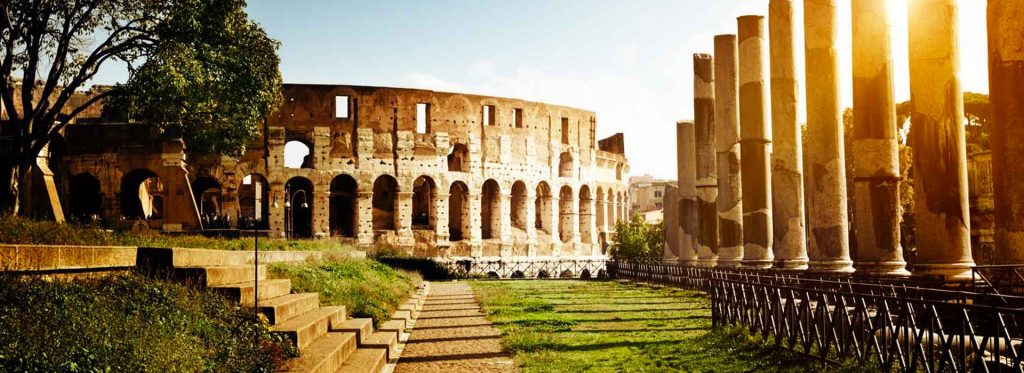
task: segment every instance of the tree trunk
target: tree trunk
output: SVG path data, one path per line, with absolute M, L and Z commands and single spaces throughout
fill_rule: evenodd
M 3 161 L 0 165 L 0 176 L 8 186 L 0 192 L 0 213 L 18 215 L 20 208 L 20 190 L 22 177 L 19 174 L 19 168 L 15 162 L 7 161 Z M 9 159 L 16 158 L 12 156 L 7 157 L 3 157 Z

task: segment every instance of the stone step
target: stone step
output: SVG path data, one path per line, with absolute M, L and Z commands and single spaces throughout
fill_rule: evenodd
M 349 357 L 337 372 L 342 373 L 377 373 L 381 372 L 387 363 L 387 351 L 383 348 L 364 348 L 360 347 Z
M 405 332 L 406 328 L 405 323 L 401 320 L 391 320 L 383 323 L 380 326 L 377 330 L 380 331 L 389 331 L 394 332 L 400 335 Z
M 405 327 L 410 327 L 413 320 L 412 312 L 407 310 L 398 310 L 393 313 L 390 317 L 391 321 L 399 320 L 403 322 Z
M 192 267 L 174 268 L 175 277 L 186 282 L 192 281 L 205 287 L 209 287 L 253 281 L 257 277 L 262 280 L 266 278 L 267 268 L 264 264 L 257 267 L 258 273 L 254 273 L 254 265 L 242 265 L 240 266 L 224 266 Z
M 281 371 L 285 372 L 328 373 L 337 371 L 343 364 L 355 351 L 357 347 L 355 333 L 340 333 L 330 332 L 316 340 L 306 348 L 300 351 L 300 357 L 287 360 Z
M 371 334 L 368 338 L 366 343 L 360 347 L 373 348 L 382 348 L 386 350 L 386 360 L 390 361 L 398 358 L 397 349 L 399 341 L 399 334 L 393 331 L 378 331 Z
M 272 325 L 286 321 L 297 316 L 313 310 L 319 307 L 319 293 L 301 293 L 284 295 L 259 302 L 259 309 L 268 319 Z
M 310 311 L 273 326 L 273 332 L 283 334 L 293 342 L 295 346 L 301 350 L 307 347 L 315 340 L 326 334 L 333 325 L 339 324 L 344 320 L 345 314 L 345 308 L 342 306 L 334 306 L 330 307 L 324 307 Z
M 336 326 L 332 324 L 331 331 L 335 331 L 355 333 L 357 334 L 357 340 L 360 345 L 366 343 L 367 339 L 373 330 L 373 323 L 371 318 L 353 318 L 342 322 Z
M 253 303 L 255 284 L 254 280 L 245 282 L 212 286 L 210 289 L 223 295 L 230 300 L 249 305 Z M 261 301 L 270 299 L 286 295 L 291 291 L 291 279 L 263 279 L 259 281 L 259 296 Z
M 184 248 L 152 248 L 144 247 L 138 249 L 137 263 L 150 268 L 221 266 L 231 266 L 253 264 L 255 255 L 251 250 L 241 250 L 237 251 Z M 317 251 L 261 251 L 259 262 L 263 264 L 278 262 L 299 262 L 311 259 L 318 259 L 322 258 L 322 253 Z

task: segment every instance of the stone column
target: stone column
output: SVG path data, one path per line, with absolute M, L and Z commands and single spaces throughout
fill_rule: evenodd
M 284 183 L 280 182 L 271 182 L 269 186 L 268 196 L 269 200 L 267 205 L 268 209 L 268 227 L 272 237 L 286 237 L 286 225 L 284 202 Z M 368 240 L 368 245 L 373 243 L 372 233 Z M 361 245 L 365 244 L 362 239 L 357 242 Z
M 356 203 L 356 239 L 359 246 L 368 247 L 374 245 L 374 232 L 372 224 L 372 210 L 373 212 L 372 202 L 373 192 L 368 190 L 366 191 L 358 191 L 358 197 Z
M 843 125 L 840 109 L 837 49 L 836 42 L 838 31 L 836 11 L 836 0 L 805 0 L 804 7 L 807 124 L 806 129 L 806 156 L 807 172 L 805 179 L 806 205 L 807 209 L 809 270 L 829 272 L 853 272 L 849 251 L 849 231 Z
M 717 267 L 739 267 L 743 256 L 743 216 L 741 184 L 739 134 L 740 130 L 738 119 L 737 41 L 735 35 L 716 35 L 714 39 L 715 138 L 717 158 L 717 174 L 718 194 L 717 205 L 719 232 L 719 242 Z
M 792 0 L 770 0 L 769 5 L 769 39 L 770 51 L 772 138 L 771 168 L 773 196 L 772 201 L 775 268 L 798 270 L 806 269 L 808 260 L 805 237 L 802 153 L 800 126 L 797 121 L 798 92 L 795 68 L 793 9 Z
M 963 109 L 963 99 L 959 81 L 958 10 L 955 0 L 908 0 L 908 24 L 910 89 L 912 106 L 910 143 L 914 151 L 914 187 L 917 255 L 913 267 L 915 275 L 941 275 L 951 281 L 970 279 L 970 267 L 974 264 L 971 255 Z
M 989 0 L 987 13 L 989 58 L 990 98 L 992 112 L 991 129 L 992 169 L 995 216 L 995 248 L 992 258 L 999 264 L 1024 263 L 1024 162 L 1018 163 L 1016 157 L 1024 154 L 1024 39 L 1020 36 L 1024 27 L 1024 4 L 1018 1 L 1004 0 Z
M 853 50 L 853 136 L 854 208 L 856 249 L 854 266 L 859 273 L 890 275 L 908 275 L 900 243 L 900 226 L 901 212 L 899 186 L 900 178 L 898 144 L 898 132 L 893 91 L 889 25 L 885 0 L 860 0 L 852 4 Z
M 714 116 L 714 73 L 712 56 L 707 54 L 693 54 L 694 74 L 694 103 L 695 165 L 697 202 L 698 242 L 697 251 L 698 257 L 697 266 L 711 267 L 716 265 L 718 257 L 718 232 L 716 200 L 718 191 L 716 174 Z
M 563 244 L 561 238 L 561 227 L 562 221 L 560 211 L 560 194 L 559 194 L 560 189 L 552 190 L 550 213 L 551 211 L 551 223 L 552 221 L 551 229 L 551 256 L 559 256 L 562 254 Z
M 677 125 L 677 148 L 678 198 L 679 202 L 678 209 L 678 222 L 681 229 L 680 240 L 677 246 L 679 250 L 678 262 L 687 263 L 694 263 L 698 258 L 698 244 L 697 240 L 698 228 L 697 194 L 696 183 L 696 153 L 694 127 L 693 122 L 679 121 Z
M 740 122 L 740 144 L 742 156 L 742 186 L 744 226 L 744 256 L 742 262 L 744 266 L 754 268 L 770 268 L 773 261 L 773 232 L 772 209 L 770 197 L 772 193 L 770 161 L 771 143 L 771 131 L 769 99 L 765 80 L 768 76 L 765 50 L 766 44 L 764 29 L 764 17 L 751 15 L 738 17 L 739 74 L 740 94 L 739 98 Z
M 475 193 L 469 192 L 468 196 L 469 204 L 469 212 L 468 216 L 470 223 L 469 237 L 468 238 L 472 257 L 478 257 L 482 256 L 482 220 L 481 215 L 482 197 L 479 191 Z
M 535 189 L 527 188 L 525 207 L 525 219 L 527 239 L 527 256 L 533 257 L 537 255 L 537 240 L 536 217 L 536 206 L 535 201 L 537 196 Z
M 435 244 L 440 245 L 447 246 L 449 241 L 450 233 L 449 220 L 449 214 L 453 212 L 449 211 L 449 205 L 450 193 L 436 192 L 432 203 L 433 203 L 434 214 L 435 240 Z
M 397 198 L 395 201 L 395 215 L 396 219 L 394 223 L 399 245 L 404 246 L 410 251 L 415 242 L 414 236 L 411 229 L 412 215 L 412 205 L 413 193 L 401 191 L 396 193 Z
M 330 196 L 329 185 L 325 188 L 321 185 L 315 185 L 316 190 L 312 193 L 312 219 L 313 237 L 330 237 L 330 223 L 329 219 L 330 213 Z
M 500 250 L 500 256 L 505 257 L 512 256 L 512 252 L 511 215 L 511 193 L 509 188 L 503 188 L 498 197 L 500 207 L 498 212 L 499 216 L 500 231 L 498 237 L 501 241 Z
M 665 247 L 663 257 L 663 261 L 670 263 L 679 263 L 678 257 L 679 249 L 678 250 L 679 239 L 678 206 L 677 188 L 670 185 L 666 187 L 663 199 L 664 225 Z

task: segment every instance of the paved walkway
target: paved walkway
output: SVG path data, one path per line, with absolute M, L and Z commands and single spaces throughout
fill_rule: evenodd
M 431 290 L 396 366 L 395 372 L 512 372 L 517 370 L 509 353 L 501 352 L 500 333 L 485 317 L 470 287 L 464 282 L 431 283 Z

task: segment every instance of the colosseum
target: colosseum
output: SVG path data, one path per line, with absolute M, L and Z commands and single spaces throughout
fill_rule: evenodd
M 594 112 L 567 107 L 514 99 L 412 89 L 335 85 L 286 84 L 282 108 L 266 119 L 267 138 L 255 141 L 241 157 L 190 157 L 182 141 L 163 135 L 146 125 L 105 123 L 97 116 L 80 118 L 49 146 L 49 160 L 39 162 L 45 184 L 31 189 L 56 215 L 79 220 L 100 220 L 110 225 L 129 224 L 167 232 L 197 231 L 258 232 L 274 237 L 340 239 L 365 248 L 385 244 L 410 254 L 438 258 L 468 270 L 505 276 L 584 275 L 600 270 L 617 221 L 627 215 L 629 166 L 625 157 L 622 133 L 598 141 Z

